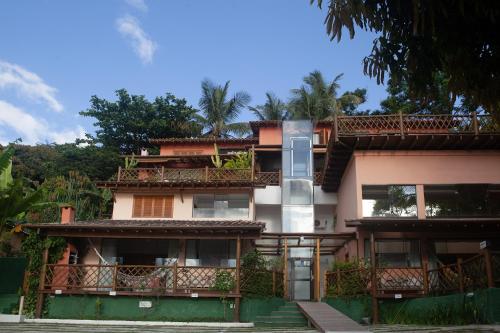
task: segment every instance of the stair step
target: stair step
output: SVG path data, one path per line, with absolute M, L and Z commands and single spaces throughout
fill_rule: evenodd
M 287 322 L 280 322 L 260 321 L 262 322 L 255 321 L 254 323 L 256 327 L 307 327 L 307 322 L 303 323 Z
M 299 311 L 272 311 L 270 315 L 268 316 L 288 316 L 299 317 L 303 317 L 302 313 Z
M 284 316 L 280 317 L 262 316 L 258 316 L 255 321 L 256 322 L 268 322 L 281 323 L 285 322 L 286 323 L 290 323 L 307 324 L 307 320 L 305 318 L 297 317 Z

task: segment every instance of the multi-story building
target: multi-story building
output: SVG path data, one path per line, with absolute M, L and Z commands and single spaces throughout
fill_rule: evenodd
M 115 180 L 98 183 L 114 192 L 114 206 L 111 220 L 73 221 L 71 208 L 64 208 L 62 224 L 31 225 L 44 234 L 67 237 L 70 245 L 61 266 L 46 265 L 41 292 L 116 294 L 129 295 L 152 293 L 163 296 L 220 297 L 212 288 L 216 273 L 222 269 L 235 277 L 236 287 L 228 296 L 235 298 L 237 310 L 241 294 L 240 265 L 241 255 L 256 248 L 268 257 L 283 257 L 283 273 L 277 276 L 283 282 L 284 296 L 291 299 L 320 299 L 324 294 L 322 276 L 335 260 L 366 259 L 393 270 L 388 276 L 399 276 L 394 270 L 435 267 L 479 252 L 481 244 L 497 250 L 500 246 L 500 130 L 488 116 L 389 116 L 336 117 L 331 121 L 264 121 L 250 122 L 253 137 L 240 139 L 193 138 L 187 139 L 168 138 L 151 140 L 160 147 L 160 154 L 137 156 L 138 166 L 130 169 L 120 168 Z M 250 167 L 241 169 L 217 167 L 212 159 L 230 160 L 239 152 L 248 152 L 251 159 Z M 415 292 L 419 279 L 403 282 L 383 276 L 387 295 L 407 289 L 409 294 Z

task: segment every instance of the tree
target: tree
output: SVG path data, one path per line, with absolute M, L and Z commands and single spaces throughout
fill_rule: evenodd
M 318 120 L 329 119 L 336 114 L 341 114 L 348 110 L 352 111 L 360 104 L 364 102 L 365 98 L 358 90 L 358 95 L 349 93 L 345 93 L 339 97 L 337 97 L 340 86 L 339 82 L 344 74 L 337 75 L 332 82 L 326 82 L 321 72 L 317 71 L 313 71 L 303 79 L 304 83 L 299 89 L 292 89 L 292 97 L 289 103 L 291 112 L 292 118 L 297 119 L 307 119 Z
M 85 111 L 81 111 L 80 115 L 97 119 L 94 125 L 98 127 L 95 137 L 90 137 L 92 141 L 109 149 L 116 149 L 123 154 L 138 153 L 141 148 L 152 147 L 149 142 L 150 138 L 173 137 L 190 137 L 200 135 L 201 127 L 195 120 L 196 110 L 187 104 L 186 99 L 179 99 L 168 93 L 163 97 L 156 97 L 153 102 L 148 101 L 143 95 L 131 95 L 124 89 L 116 90 L 117 101 L 112 102 L 92 95 L 90 102 L 92 106 Z
M 330 0 L 325 22 L 328 35 L 333 39 L 341 40 L 344 27 L 349 31 L 350 39 L 354 38 L 356 25 L 361 29 L 377 33 L 373 43 L 372 53 L 364 58 L 364 73 L 372 77 L 376 77 L 378 84 L 383 82 L 388 73 L 396 85 L 405 80 L 412 95 L 430 98 L 427 87 L 432 85 L 436 73 L 442 72 L 448 80 L 447 88 L 455 96 L 462 96 L 473 105 L 479 105 L 500 119 L 500 1 L 437 0 L 415 0 L 411 1 L 385 0 L 374 1 L 370 0 Z M 323 1 L 317 0 L 317 4 L 321 9 Z
M 410 95 L 409 87 L 405 80 L 398 82 L 389 78 L 387 89 L 388 97 L 381 102 L 381 114 L 388 114 L 401 112 L 407 114 L 442 114 L 465 113 L 469 113 L 474 111 L 478 111 L 478 106 L 471 103 L 465 98 L 453 96 L 449 92 L 448 86 L 449 80 L 445 77 L 443 73 L 435 73 L 432 84 L 426 88 L 429 92 L 426 96 L 420 97 Z
M 0 153 L 0 236 L 9 222 L 17 222 L 22 220 L 28 211 L 38 204 L 40 204 L 41 192 L 24 186 L 23 180 L 19 178 L 15 179 L 11 176 L 12 162 L 12 157 L 14 153 L 14 148 L 9 146 Z
M 249 110 L 255 114 L 259 120 L 284 120 L 288 119 L 287 105 L 281 100 L 271 92 L 266 92 L 266 101 L 264 105 L 258 105 L 254 107 L 249 107 Z
M 199 106 L 203 117 L 199 117 L 199 121 L 207 131 L 204 135 L 212 137 L 230 137 L 234 135 L 239 136 L 243 135 L 249 132 L 249 128 L 247 123 L 234 123 L 244 107 L 250 102 L 250 96 L 245 92 L 240 91 L 236 93 L 228 100 L 228 93 L 230 81 L 227 81 L 224 86 L 216 85 L 206 78 L 201 84 L 202 92 L 202 96 L 199 101 Z
M 106 147 L 100 147 L 92 143 L 85 145 L 79 145 L 75 143 L 61 144 L 39 144 L 35 146 L 23 145 L 18 144 L 14 145 L 15 151 L 13 158 L 13 176 L 16 178 L 28 178 L 36 184 L 42 184 L 46 179 L 58 176 L 68 176 L 70 171 L 76 170 L 94 180 L 107 180 L 116 173 L 118 167 L 122 162 L 118 150 Z

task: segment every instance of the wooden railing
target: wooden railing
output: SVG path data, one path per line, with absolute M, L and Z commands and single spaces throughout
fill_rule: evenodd
M 135 182 L 139 181 L 144 182 L 211 182 L 249 181 L 253 181 L 254 175 L 250 169 L 240 169 L 206 168 L 185 169 L 175 168 L 177 169 L 165 168 L 140 168 L 124 169 L 120 167 L 116 179 L 119 182 Z
M 256 172 L 255 177 L 255 181 L 262 184 L 269 185 L 281 185 L 281 169 L 280 171 L 266 172 Z M 315 172 L 314 175 L 314 184 L 316 185 L 320 185 L 321 177 L 321 172 Z
M 189 267 L 173 265 L 167 266 L 123 265 L 72 265 L 50 264 L 45 266 L 42 291 L 49 292 L 60 290 L 65 293 L 106 293 L 110 291 L 115 291 L 121 294 L 145 294 L 149 293 L 157 295 L 178 295 L 196 293 L 204 293 L 217 294 L 214 287 L 216 277 L 219 271 L 228 271 L 236 281 L 236 268 L 202 267 Z
M 488 115 L 478 115 L 474 112 L 466 115 L 413 115 L 403 114 L 381 115 L 359 116 L 338 116 L 334 117 L 332 135 L 335 141 L 338 141 L 338 137 L 344 135 L 363 135 L 361 134 L 376 135 L 397 134 L 403 136 L 407 134 L 435 134 L 458 133 L 468 133 L 481 134 L 496 133 L 500 132 L 500 125 L 496 123 L 492 117 Z
M 363 267 L 355 269 L 330 271 L 326 272 L 324 277 L 325 289 L 330 296 L 349 296 L 370 293 L 374 291 L 376 295 L 380 296 L 388 294 L 403 294 L 424 295 L 428 294 L 439 295 L 448 294 L 456 292 L 466 292 L 491 287 L 500 286 L 500 252 L 483 251 L 479 254 L 463 261 L 459 260 L 455 264 L 445 265 L 435 269 L 428 270 L 426 266 L 418 268 L 395 267 L 375 268 L 375 283 L 373 283 L 373 271 L 369 268 Z

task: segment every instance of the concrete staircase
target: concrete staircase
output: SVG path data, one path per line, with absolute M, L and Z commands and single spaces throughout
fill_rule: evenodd
M 272 311 L 270 315 L 264 316 L 258 316 L 254 322 L 255 326 L 260 327 L 307 327 L 308 325 L 307 319 L 303 315 L 295 302 L 288 302 L 281 306 L 276 310 Z

